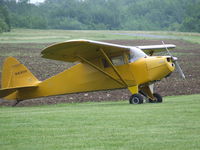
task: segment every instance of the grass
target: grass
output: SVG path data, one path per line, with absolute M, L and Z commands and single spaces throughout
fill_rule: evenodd
M 138 39 L 158 39 L 162 40 L 171 39 L 176 39 L 185 40 L 194 43 L 200 43 L 200 33 L 173 32 L 157 31 L 102 31 L 80 30 L 44 30 L 24 29 L 12 29 L 12 31 L 7 33 L 1 33 L 0 36 L 0 43 L 46 43 L 59 42 L 68 40 L 73 39 L 83 39 L 100 40 L 127 39 L 125 40 Z
M 13 108 L 7 107 L 1 107 L 0 116 L 0 150 L 7 150 L 13 149 L 17 150 L 48 149 L 48 150 L 63 149 L 75 150 L 80 149 L 88 150 L 93 149 L 104 150 L 102 149 L 117 150 L 131 150 L 135 149 L 140 150 L 166 150 L 170 149 L 177 150 L 196 150 L 200 149 L 200 99 L 200 95 L 191 95 L 189 96 L 178 96 L 166 97 L 164 103 L 160 104 L 155 104 L 129 105 L 127 101 L 113 102 L 96 102 L 69 104 L 60 104 L 47 106 L 31 107 L 17 107 Z
M 170 149 L 177 150 L 196 150 L 200 149 L 200 95 L 192 95 L 188 96 L 180 96 L 166 97 L 164 103 L 160 104 L 129 105 L 127 101 L 113 102 L 90 103 L 62 104 L 48 106 L 28 107 L 0 107 L 0 150 L 6 150 L 13 149 L 17 150 L 34 149 L 68 149 L 72 150 L 83 149 L 87 150 L 92 149 L 126 150 L 130 149 L 149 150 L 166 150 Z M 114 39 L 155 39 L 160 38 L 154 35 L 162 35 L 164 39 L 176 39 L 185 40 L 194 43 L 200 43 L 200 33 L 165 32 L 143 31 L 78 31 L 56 30 L 41 30 L 19 29 L 14 29 L 12 32 L 0 34 L 0 43 L 44 43 L 59 42 L 71 39 L 113 40 Z M 13 52 L 12 56 L 26 56 L 30 53 Z M 6 56 L 12 55 L 8 52 L 1 55 Z M 39 44 L 37 48 L 43 48 L 43 44 Z M 31 45 L 26 48 L 35 48 L 35 45 Z M 12 44 L 17 48 L 22 46 Z M 186 55 L 183 53 L 177 53 L 177 55 Z M 26 47 L 26 44 L 21 47 Z

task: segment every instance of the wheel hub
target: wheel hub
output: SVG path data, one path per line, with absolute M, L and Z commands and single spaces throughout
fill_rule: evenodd
M 136 97 L 135 96 L 133 100 L 135 104 L 138 104 L 139 102 L 139 98 Z

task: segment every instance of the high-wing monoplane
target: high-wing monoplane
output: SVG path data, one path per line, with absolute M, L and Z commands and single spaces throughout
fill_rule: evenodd
M 51 59 L 60 61 L 71 62 L 79 62 L 79 63 L 68 69 L 50 78 L 43 81 L 39 81 L 26 67 L 13 57 L 8 57 L 4 62 L 2 73 L 2 78 L 1 83 L 2 89 L 0 89 L 0 98 L 8 100 L 17 100 L 17 102 L 28 99 L 47 96 L 74 93 L 86 92 L 102 90 L 115 89 L 128 88 L 132 94 L 129 100 L 130 104 L 142 104 L 145 96 L 150 102 L 162 102 L 162 98 L 158 93 L 154 93 L 153 86 L 155 82 L 169 76 L 174 70 L 176 66 L 182 77 L 186 78 L 177 62 L 177 58 L 172 56 L 168 50 L 174 48 L 177 46 L 170 44 L 139 46 L 126 46 L 102 42 L 87 40 L 71 40 L 65 42 L 54 44 L 44 49 L 41 53 L 43 58 Z M 169 56 L 154 56 L 155 52 L 168 51 Z

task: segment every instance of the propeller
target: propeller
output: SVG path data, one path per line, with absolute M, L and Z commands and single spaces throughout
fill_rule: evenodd
M 184 80 L 185 78 L 185 76 L 180 66 L 177 61 L 179 59 L 177 57 L 173 57 L 173 56 L 165 45 L 165 44 L 162 40 L 162 43 L 165 47 L 168 53 L 171 57 L 171 58 L 177 69 L 180 75 Z

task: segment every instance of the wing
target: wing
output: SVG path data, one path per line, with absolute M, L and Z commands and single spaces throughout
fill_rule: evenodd
M 94 59 L 100 57 L 102 57 L 102 55 L 99 50 L 102 49 L 104 50 L 109 57 L 121 55 L 124 51 L 129 52 L 130 48 L 129 46 L 125 46 L 114 44 L 102 42 L 87 40 L 71 40 L 65 42 L 52 45 L 44 49 L 41 53 L 43 58 L 46 58 L 56 60 L 71 62 L 80 61 L 78 57 L 79 56 L 84 57 L 84 58 L 89 60 Z
M 88 60 L 94 59 L 93 60 L 102 56 L 101 52 L 98 50 L 103 49 L 108 56 L 109 57 L 118 56 L 123 54 L 124 52 L 129 53 L 131 47 L 134 47 L 132 46 L 125 46 L 121 45 L 95 41 L 89 40 L 72 40 L 68 41 L 52 45 L 44 49 L 41 53 L 43 58 L 64 61 L 69 62 L 73 62 L 80 61 L 79 56 L 83 57 Z M 140 46 L 134 46 L 142 50 L 146 53 L 149 54 L 156 52 L 158 52 L 165 51 L 167 46 L 168 49 L 174 48 L 177 46 L 168 44 L 166 45 L 160 45 Z
M 175 48 L 176 46 L 177 45 L 170 44 L 166 44 L 164 45 L 155 45 L 141 46 L 135 46 L 138 48 L 142 50 L 147 54 L 149 54 L 147 55 L 155 53 L 159 52 L 166 51 L 166 48 L 170 50 L 171 49 Z

